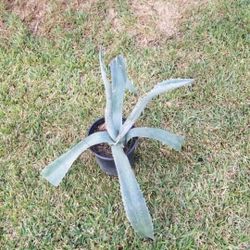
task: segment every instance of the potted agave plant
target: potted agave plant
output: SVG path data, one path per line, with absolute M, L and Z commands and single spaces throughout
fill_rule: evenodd
M 193 79 L 173 79 L 163 81 L 155 85 L 153 89 L 140 99 L 126 119 L 125 120 L 122 113 L 125 90 L 136 91 L 132 83 L 128 78 L 125 60 L 122 56 L 118 56 L 112 60 L 110 64 L 111 76 L 111 83 L 108 79 L 102 56 L 102 52 L 100 50 L 99 58 L 102 76 L 105 88 L 106 100 L 105 117 L 98 120 L 93 124 L 89 130 L 89 135 L 47 166 L 42 172 L 42 176 L 54 186 L 58 186 L 74 162 L 86 149 L 90 148 L 95 153 L 97 161 L 103 170 L 110 175 L 118 175 L 120 186 L 121 194 L 127 217 L 135 231 L 143 237 L 154 239 L 154 234 L 152 220 L 142 193 L 137 182 L 133 171 L 131 167 L 133 160 L 133 152 L 137 144 L 137 137 L 145 137 L 155 139 L 167 145 L 176 150 L 180 150 L 184 140 L 183 137 L 158 128 L 138 127 L 134 127 L 134 123 L 139 117 L 148 103 L 155 97 L 166 92 L 192 83 Z M 111 150 L 112 156 L 102 155 L 101 150 L 97 151 L 96 145 L 108 144 Z

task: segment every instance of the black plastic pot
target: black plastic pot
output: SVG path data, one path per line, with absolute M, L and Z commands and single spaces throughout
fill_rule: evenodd
M 101 169 L 107 174 L 111 176 L 117 176 L 117 172 L 114 160 L 112 157 L 108 157 L 100 154 L 100 153 L 96 151 L 94 147 L 91 147 L 90 149 L 95 155 L 96 160 Z M 138 144 L 138 138 L 133 138 L 127 151 L 126 155 L 127 155 L 131 165 L 132 166 L 134 162 L 134 151 Z M 92 134 L 97 131 L 98 126 L 104 123 L 105 122 L 104 118 L 99 118 L 101 119 L 96 120 L 90 128 L 88 132 L 88 135 Z

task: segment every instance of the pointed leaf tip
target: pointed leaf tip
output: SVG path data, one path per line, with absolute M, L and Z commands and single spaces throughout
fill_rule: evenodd
M 118 174 L 120 184 L 120 188 L 124 207 L 126 212 L 127 217 L 135 231 L 143 237 L 154 239 L 153 226 L 152 220 L 144 198 L 139 186 L 136 180 L 133 170 L 132 170 L 128 159 L 123 150 L 122 145 L 117 145 L 111 147 Z
M 130 129 L 126 136 L 126 140 L 129 141 L 131 138 L 136 137 L 144 137 L 154 139 L 160 141 L 164 144 L 165 144 L 178 151 L 180 151 L 182 146 L 184 142 L 184 138 L 185 137 L 176 135 L 166 130 L 161 129 L 157 128 L 140 127 L 136 128 Z
M 107 132 L 97 132 L 95 133 L 90 135 L 63 154 L 55 160 L 42 170 L 41 174 L 43 178 L 44 178 L 54 186 L 58 186 L 62 180 L 69 170 L 74 161 L 80 156 L 80 154 L 88 148 L 94 145 L 101 143 L 107 143 L 109 144 L 114 143 Z

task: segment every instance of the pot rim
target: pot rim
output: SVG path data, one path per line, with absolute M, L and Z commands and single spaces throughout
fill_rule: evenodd
M 88 131 L 88 136 L 94 133 L 93 131 L 96 126 L 96 125 L 100 125 L 100 124 L 104 123 L 105 119 L 106 118 L 102 117 L 95 120 L 95 122 L 93 122 Z M 128 150 L 125 154 L 128 156 L 129 155 L 134 151 L 138 144 L 138 137 L 135 137 L 132 139 L 133 141 L 130 146 Z M 93 146 L 89 148 L 95 155 L 97 157 L 104 160 L 109 161 L 114 161 L 113 157 L 110 157 L 104 156 L 96 152 L 93 148 Z M 133 125 L 132 129 L 134 127 Z

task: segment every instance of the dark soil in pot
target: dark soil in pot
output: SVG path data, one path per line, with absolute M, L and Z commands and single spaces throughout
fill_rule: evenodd
M 95 154 L 96 160 L 101 169 L 107 174 L 113 176 L 117 176 L 117 173 L 115 164 L 112 155 L 110 146 L 108 144 L 102 143 L 104 144 L 100 144 L 90 147 L 91 151 Z M 134 151 L 138 144 L 138 139 L 136 138 L 132 138 L 124 148 L 124 151 L 128 157 L 129 161 L 132 166 L 134 162 Z M 88 135 L 92 134 L 99 131 L 106 131 L 104 118 L 101 118 L 96 121 L 93 124 L 90 128 L 88 132 Z

